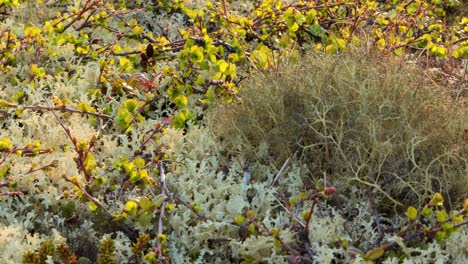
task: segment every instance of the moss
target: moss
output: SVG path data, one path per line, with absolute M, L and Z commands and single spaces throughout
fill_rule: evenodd
M 23 255 L 23 263 L 39 264 L 48 263 L 48 260 L 51 259 L 57 262 L 68 264 L 69 263 L 74 263 L 75 257 L 73 253 L 67 244 L 63 243 L 56 243 L 49 239 L 41 243 L 39 248 L 34 251 L 26 251 Z
M 99 264 L 112 264 L 116 263 L 115 256 L 115 252 L 116 248 L 115 247 L 114 242 L 111 237 L 106 237 L 101 240 L 97 262 Z

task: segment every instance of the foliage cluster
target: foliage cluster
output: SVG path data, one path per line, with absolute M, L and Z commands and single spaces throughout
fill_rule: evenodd
M 379 261 L 385 257 L 390 262 L 413 258 L 463 260 L 467 257 L 455 244 L 465 231 L 451 233 L 466 224 L 467 202 L 459 209 L 465 191 L 460 183 L 466 181 L 466 141 L 460 140 L 462 113 L 458 107 L 460 96 L 452 106 L 430 86 L 408 91 L 414 72 L 375 64 L 376 70 L 363 66 L 364 58 L 342 60 L 318 56 L 309 68 L 291 64 L 310 52 L 334 54 L 359 46 L 372 54 L 394 54 L 419 62 L 421 58 L 442 64 L 448 61 L 454 70 L 450 72 L 457 95 L 463 95 L 466 74 L 454 74 L 467 56 L 467 20 L 458 1 L 289 1 L 222 1 L 218 2 L 164 1 L 41 0 L 33 1 L 0 1 L 0 187 L 0 262 L 112 263 L 219 262 L 250 262 Z M 222 109 L 234 109 L 252 120 L 247 123 Z M 445 71 L 429 74 L 434 82 L 444 84 Z M 399 204 L 399 191 L 409 189 L 407 204 Z M 340 184 L 339 177 L 355 180 L 355 184 Z M 379 94 L 377 82 L 382 82 L 388 91 Z M 295 82 L 299 76 L 309 80 L 307 84 Z M 262 85 L 271 79 L 282 85 Z M 212 136 L 211 130 L 224 139 L 220 142 Z M 369 203 L 365 202 L 368 192 L 373 193 Z M 243 132 L 236 135 L 230 124 Z M 286 71 L 284 67 L 292 67 L 300 71 Z M 320 183 L 323 175 L 333 176 Z M 277 75 L 262 75 L 273 70 Z M 405 218 L 394 213 L 406 212 Z M 385 206 L 396 206 L 393 212 Z M 329 78 L 334 74 L 344 78 Z M 334 161 L 342 167 L 332 167 Z

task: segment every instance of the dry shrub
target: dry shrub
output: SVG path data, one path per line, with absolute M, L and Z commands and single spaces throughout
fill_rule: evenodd
M 467 106 L 457 105 L 442 93 L 443 89 L 430 82 L 426 81 L 420 70 L 409 67 L 402 62 L 377 54 L 367 54 L 355 50 L 336 56 L 310 54 L 300 59 L 299 63 L 284 65 L 274 72 L 257 74 L 245 82 L 236 102 L 231 104 L 222 104 L 213 111 L 210 122 L 215 134 L 228 155 L 240 152 L 246 158 L 265 164 L 270 164 L 278 169 L 284 164 L 288 157 L 308 168 L 308 174 L 303 176 L 310 188 L 326 178 L 327 184 L 333 184 L 345 194 L 353 185 L 365 190 L 373 189 L 386 204 L 397 205 L 420 202 L 436 191 L 441 192 L 453 202 L 463 199 L 468 192 L 467 156 L 468 146 L 462 135 L 467 126 Z M 261 171 L 255 174 L 258 180 L 262 180 Z

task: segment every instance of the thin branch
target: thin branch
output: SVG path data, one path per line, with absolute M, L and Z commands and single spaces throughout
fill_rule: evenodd
M 18 104 L 10 103 L 9 102 L 8 107 L 10 107 L 19 108 L 32 110 L 35 111 L 55 111 L 64 112 L 77 113 L 95 116 L 96 117 L 106 119 L 113 119 L 113 117 L 109 115 L 107 115 L 100 113 L 86 111 L 82 111 L 70 108 L 64 106 L 56 107 L 49 106 L 33 105 L 22 106 Z
M 273 180 L 270 184 L 269 187 L 273 187 L 274 186 L 281 175 L 286 168 L 290 161 L 292 157 L 296 154 L 299 147 L 299 144 L 298 144 L 293 151 L 289 156 L 288 158 L 284 163 L 277 174 Z M 299 141 L 299 142 L 302 141 L 302 137 Z
M 163 263 L 164 259 L 161 240 L 160 242 L 159 237 L 160 236 L 158 235 L 163 234 L 163 225 L 162 220 L 165 214 L 165 202 L 164 202 L 161 207 L 160 216 L 159 215 L 158 226 L 158 232 L 157 230 L 158 237 L 157 241 L 158 255 L 158 259 L 160 263 Z
M 158 221 L 158 230 L 157 232 L 158 236 L 157 243 L 158 255 L 158 259 L 160 263 L 163 263 L 164 255 L 163 257 L 162 250 L 162 244 L 160 240 L 159 239 L 159 235 L 163 234 L 163 225 L 162 220 L 165 214 L 165 207 L 166 203 L 164 202 L 161 207 L 160 215 Z M 161 190 L 161 194 L 162 194 L 167 196 L 169 192 L 167 189 L 166 182 L 166 178 L 163 166 L 163 162 L 161 162 L 160 165 L 160 181 L 163 187 Z
M 14 196 L 23 195 L 24 193 L 20 191 L 15 191 L 17 192 L 6 192 L 0 193 L 0 196 Z
M 151 140 L 152 140 L 157 133 L 161 132 L 161 124 L 157 124 L 155 128 L 151 130 L 151 133 L 148 138 L 143 141 L 140 145 L 136 151 L 134 151 L 133 155 L 130 160 L 132 160 L 137 156 L 141 154 L 143 150 L 150 141 Z
M 75 27 L 75 31 L 79 31 L 84 28 L 85 28 L 89 20 L 94 14 L 97 10 L 98 9 L 95 9 L 91 12 L 90 13 L 82 24 L 76 28 Z
M 72 180 L 67 177 L 64 177 L 66 181 L 70 182 L 71 183 L 80 190 L 80 191 L 87 199 L 91 201 L 95 204 L 101 209 L 109 216 L 112 218 L 114 218 L 114 217 L 110 211 L 104 207 L 104 205 L 97 199 L 91 195 L 78 183 Z
M 269 230 L 256 222 L 253 222 L 253 223 L 257 229 L 263 233 L 268 235 L 270 236 L 274 236 L 275 239 L 280 243 L 283 248 L 289 252 L 294 255 L 299 255 L 299 252 L 286 243 L 280 238 L 279 234 L 275 235 Z
M 36 168 L 31 167 L 29 171 L 25 173 L 25 175 L 28 174 L 38 171 L 43 170 L 50 168 L 55 168 L 57 167 L 59 162 L 57 161 L 59 160 L 55 160 L 53 161 L 49 164 Z
M 181 203 L 192 211 L 199 219 L 205 221 L 209 219 L 205 216 L 206 215 L 201 214 L 195 210 L 195 208 L 187 202 L 185 201 L 176 194 L 172 193 L 173 198 L 176 200 Z M 210 220 L 212 220 L 211 218 Z
M 72 143 L 75 151 L 78 155 L 76 162 L 80 170 L 82 171 L 86 181 L 86 184 L 88 184 L 90 179 L 85 165 L 84 164 L 84 163 L 86 156 L 83 156 L 83 153 L 78 146 L 77 141 L 76 143 L 76 138 L 71 135 L 70 129 L 66 127 L 53 110 L 50 112 L 53 114 L 57 121 L 64 130 L 66 134 Z M 46 99 L 47 104 L 49 104 L 49 103 Z

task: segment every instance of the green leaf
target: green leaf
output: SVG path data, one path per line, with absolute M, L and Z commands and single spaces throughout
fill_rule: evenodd
M 168 213 L 171 213 L 175 206 L 175 205 L 171 203 L 167 203 L 169 204 L 166 204 L 165 209 Z
M 46 74 L 45 69 L 41 67 L 38 67 L 37 64 L 31 64 L 30 69 L 32 74 L 37 77 L 44 77 Z
M 429 203 L 430 205 L 435 206 L 442 206 L 444 202 L 444 199 L 442 195 L 438 192 L 436 193 L 435 193 Z
M 13 104 L 8 102 L 8 101 L 1 99 L 0 100 L 0 107 L 11 107 L 15 106 Z
M 188 111 L 182 111 L 178 113 L 174 118 L 173 126 L 176 128 L 181 129 L 185 127 L 185 122 L 189 120 L 190 116 L 190 112 Z
M 407 210 L 405 214 L 409 219 L 414 220 L 417 218 L 417 209 L 415 207 L 411 206 L 407 209 Z
M 128 162 L 128 161 L 122 164 L 122 165 L 127 175 L 131 175 L 129 174 L 134 171 L 135 168 L 135 164 L 132 162 Z
M 272 227 L 271 232 L 274 238 L 277 238 L 279 234 L 279 229 L 277 228 L 273 228 Z
M 202 209 L 201 206 L 195 203 L 190 204 L 192 205 L 194 211 L 197 213 L 201 212 Z
M 458 58 L 463 59 L 468 58 L 468 46 L 460 46 L 453 51 L 452 55 L 454 58 Z
M 141 173 L 141 171 L 132 171 L 130 174 L 130 179 L 129 177 L 130 182 L 134 182 L 133 183 L 138 181 L 142 179 L 143 177 Z
M 147 253 L 144 257 L 145 260 L 149 263 L 158 263 L 158 259 L 156 253 L 152 251 L 152 252 Z
M 294 32 L 296 32 L 299 28 L 299 24 L 295 22 L 293 24 L 292 22 L 290 26 L 289 27 L 289 31 Z
M 144 168 L 145 164 L 145 160 L 144 159 L 140 157 L 136 157 L 133 161 L 133 162 L 136 167 L 136 168 L 140 168 L 140 169 Z
M 222 60 L 218 60 L 217 64 L 220 72 L 222 73 L 226 73 L 227 69 L 228 69 L 229 65 L 226 61 Z
M 138 107 L 138 101 L 134 99 L 127 99 L 124 104 L 125 109 L 127 109 L 130 113 L 134 114 L 136 111 Z
M 325 53 L 328 54 L 335 54 L 338 50 L 338 49 L 337 45 L 330 44 L 326 46 L 325 49 Z
M 96 211 L 98 207 L 94 202 L 90 201 L 89 204 L 89 206 L 88 206 L 91 211 Z
M 13 189 L 17 188 L 17 184 L 18 185 L 17 181 L 10 181 L 9 183 L 9 187 L 11 188 L 15 188 Z
M 317 37 L 323 37 L 327 31 L 318 24 L 314 24 L 312 25 L 311 25 L 309 30 L 311 34 Z
M 128 128 L 132 121 L 132 116 L 130 112 L 127 109 L 123 108 L 119 108 L 118 111 L 116 119 L 115 117 L 115 122 L 119 129 L 124 130 Z
M 158 234 L 158 241 L 163 244 L 167 241 L 167 238 L 165 234 Z
M 153 205 L 153 204 L 150 199 L 149 199 L 146 197 L 141 197 L 139 201 L 140 207 L 141 207 L 143 211 L 148 211 L 152 209 Z
M 126 211 L 130 214 L 132 215 L 136 215 L 138 211 L 138 204 L 134 201 L 128 201 L 125 205 L 125 211 Z
M 210 65 L 208 61 L 204 61 L 200 63 L 200 69 L 202 70 L 206 70 L 206 71 L 210 70 Z
M 448 233 L 448 234 L 453 233 L 454 229 L 454 226 L 453 225 L 449 223 L 446 223 L 442 225 L 443 230 Z
M 449 218 L 449 217 L 445 210 L 440 210 L 442 211 L 437 212 L 437 220 L 439 223 L 446 222 Z
M 458 216 L 454 216 L 453 215 L 452 220 L 454 223 L 459 223 L 463 222 L 463 215 L 456 215 Z
M 205 80 L 203 76 L 201 75 L 199 75 L 196 80 L 195 83 L 197 85 L 201 86 L 205 84 Z
M 158 195 L 152 199 L 152 201 L 156 207 L 160 207 L 167 198 L 167 196 L 163 194 L 160 194 Z
M 187 106 L 188 102 L 188 98 L 187 97 L 183 95 L 180 95 L 178 96 L 173 100 L 176 105 L 179 109 L 183 109 Z
M 152 219 L 152 213 L 150 212 L 144 212 L 140 214 L 138 218 L 138 224 L 143 227 L 144 227 L 148 226 Z
M 96 168 L 95 160 L 93 154 L 90 153 L 89 152 L 84 161 L 84 165 L 86 170 L 89 174 L 91 174 L 93 173 L 95 168 Z
M 439 231 L 437 232 L 436 233 L 436 237 L 438 240 L 442 240 L 446 238 L 447 238 L 447 233 L 444 231 Z
M 245 220 L 245 218 L 241 215 L 239 215 L 235 217 L 234 221 L 237 225 L 241 225 Z
M 202 62 L 204 58 L 203 55 L 203 50 L 201 47 L 197 46 L 192 46 L 189 53 L 189 57 L 190 61 L 198 63 Z
M 10 169 L 10 166 L 8 165 L 1 165 L 0 168 L 0 179 L 4 178 L 6 176 Z
M 247 231 L 248 229 L 248 233 L 251 235 L 256 236 L 258 233 L 258 231 L 255 225 L 255 223 L 254 225 L 253 223 L 249 225 Z
M 97 177 L 94 183 L 99 186 L 100 185 L 102 185 L 106 183 L 106 179 L 103 177 Z
M 437 57 L 444 58 L 447 56 L 447 48 L 446 48 L 442 46 L 441 46 L 436 45 L 432 46 L 430 50 L 433 55 Z
M 142 33 L 144 28 L 140 26 L 135 26 L 133 29 L 133 33 L 136 35 L 140 35 Z
M 307 220 L 309 217 L 309 211 L 307 210 L 303 210 L 301 213 L 301 215 L 302 219 Z
M 378 259 L 379 258 L 384 255 L 385 251 L 383 248 L 379 247 L 372 249 L 367 252 L 364 257 L 365 260 L 369 260 L 373 261 Z
M 434 211 L 433 212 L 432 208 L 425 206 L 427 207 L 424 207 L 421 214 L 425 217 L 427 217 L 433 215 Z

